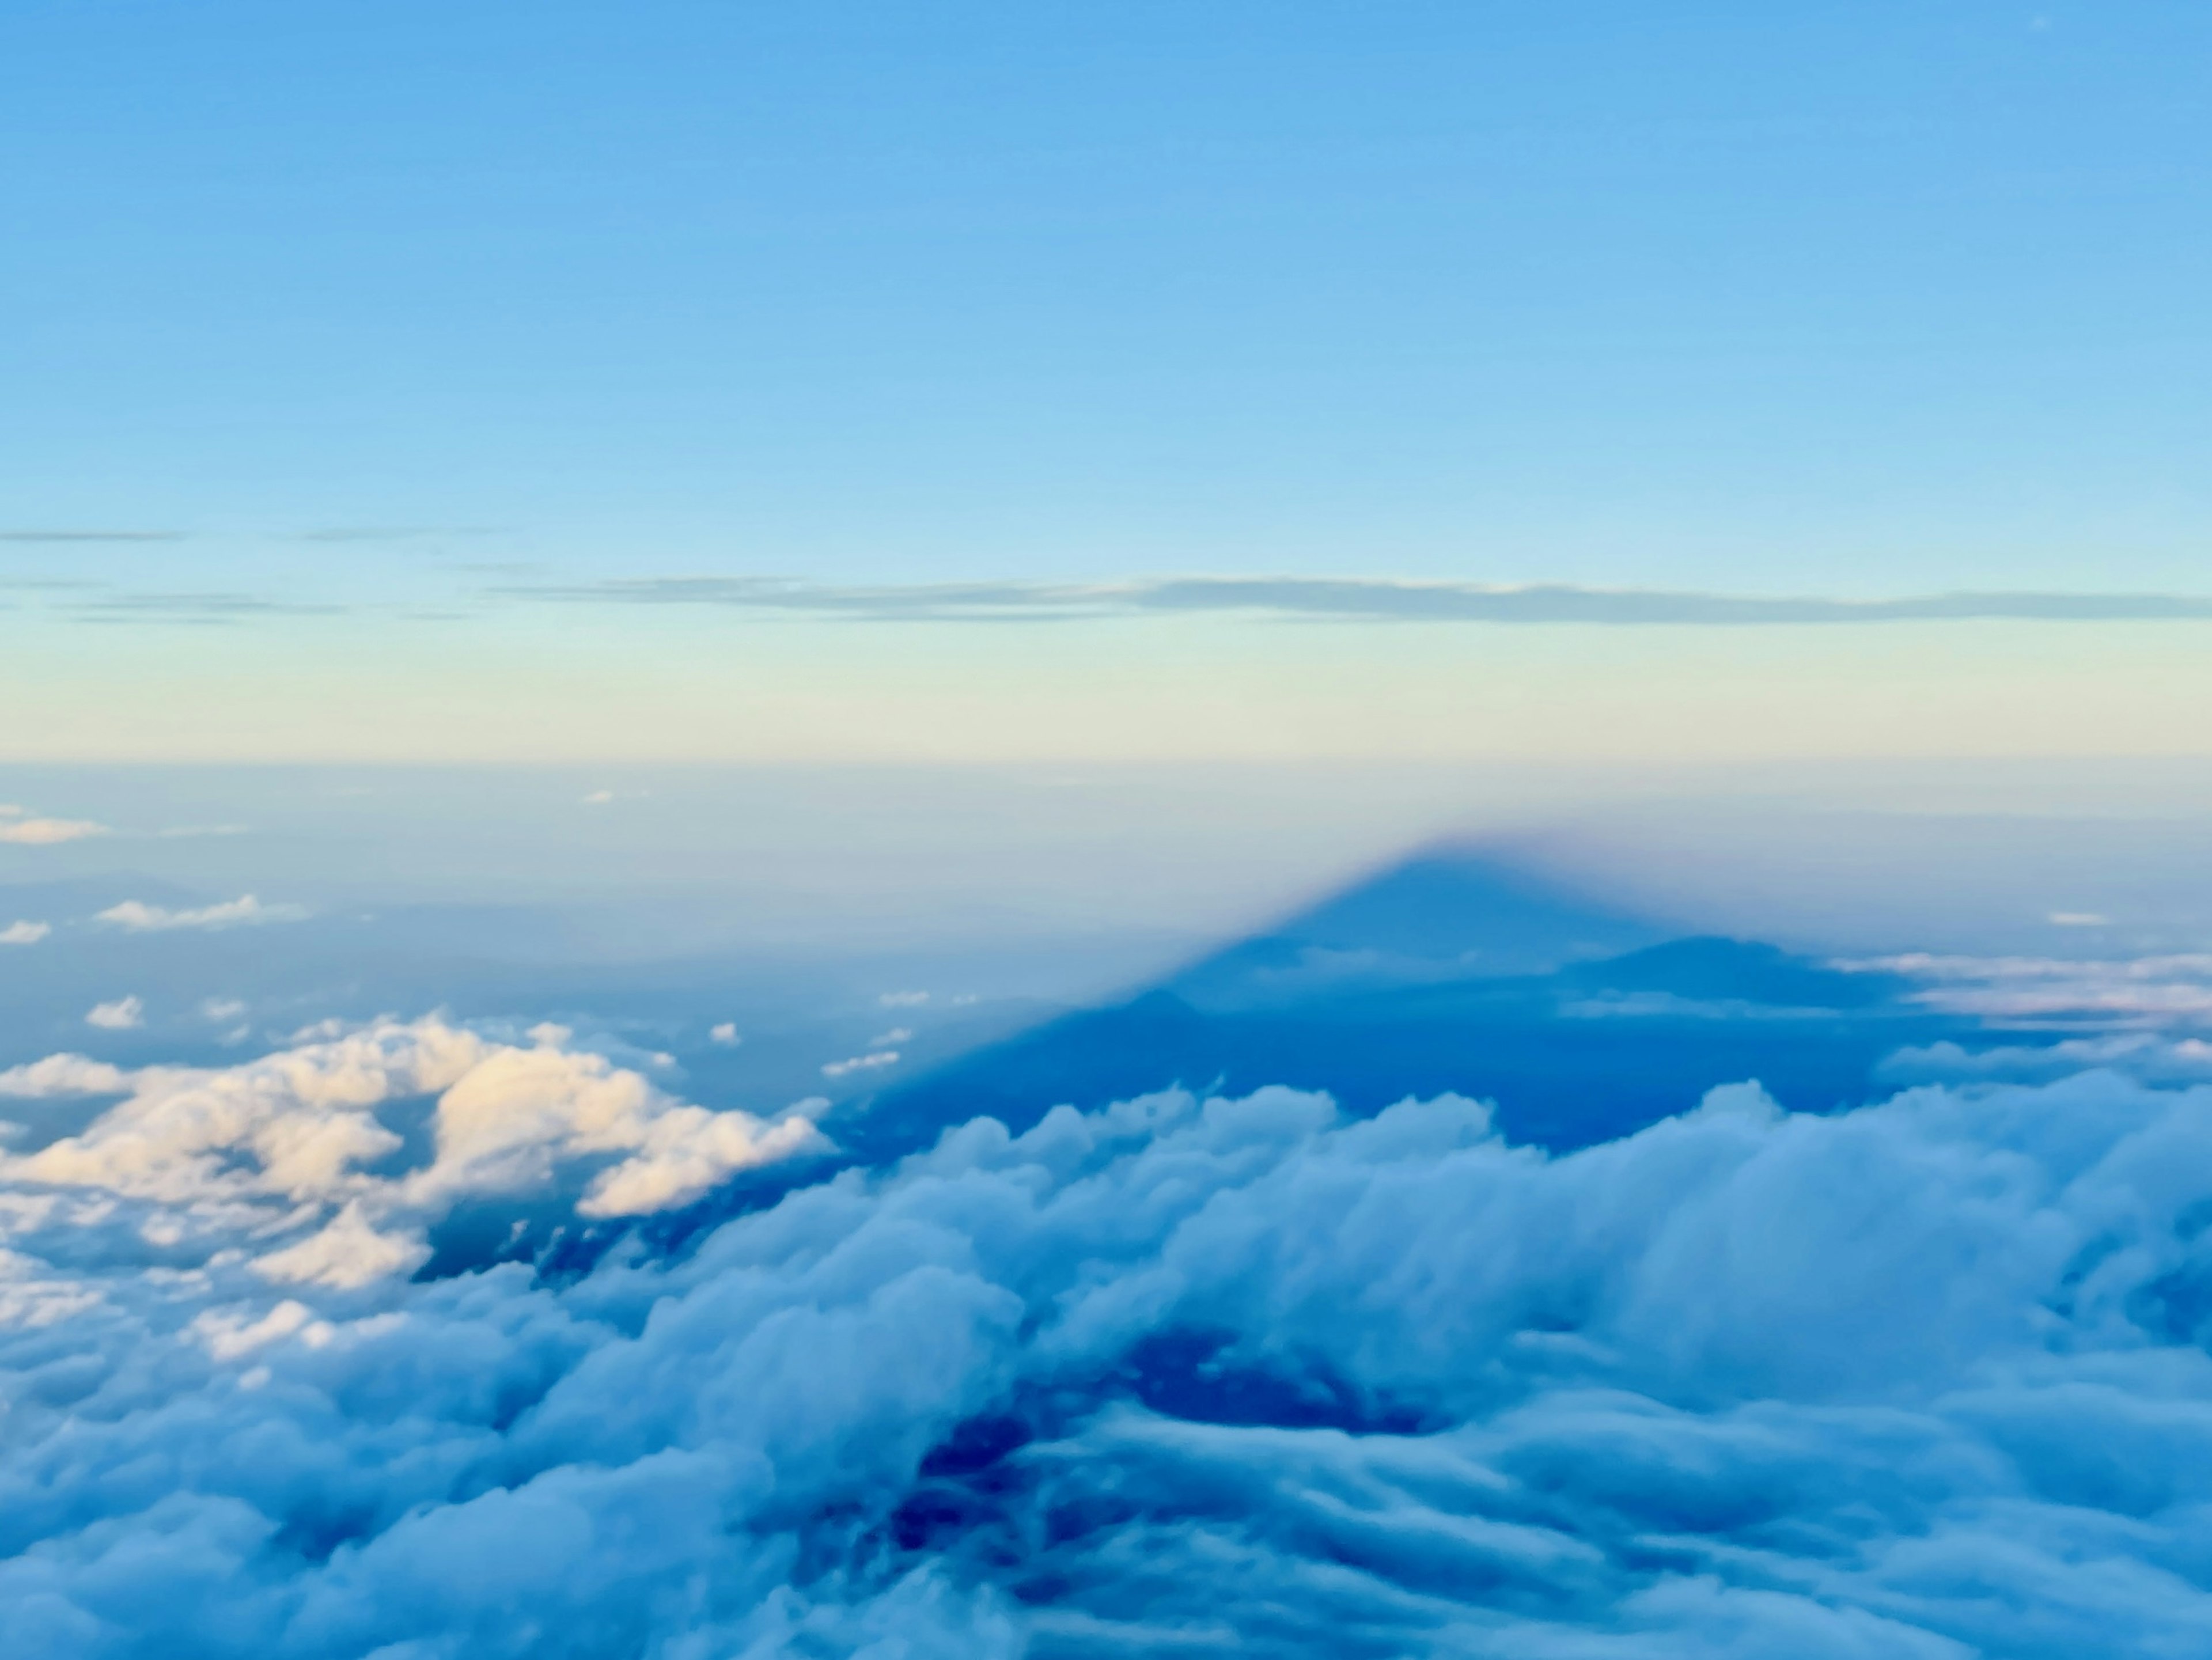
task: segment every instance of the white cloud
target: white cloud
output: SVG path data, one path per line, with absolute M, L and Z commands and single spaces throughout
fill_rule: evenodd
M 897 1064 L 901 1057 L 897 1050 L 868 1054 L 824 1064 L 820 1069 L 823 1075 L 831 1079 L 842 1078 L 856 1073 L 883 1068 Z
M 601 1055 L 564 1049 L 569 1033 L 554 1025 L 535 1029 L 532 1048 L 496 1043 L 434 1019 L 330 1034 L 228 1069 L 155 1068 L 126 1074 L 76 1056 L 58 1056 L 0 1075 L 15 1093 L 86 1092 L 125 1084 L 130 1097 L 79 1133 L 0 1167 L 15 1180 L 98 1189 L 152 1203 L 237 1216 L 260 1213 L 267 1228 L 294 1231 L 328 1211 L 332 1228 L 269 1258 L 271 1272 L 331 1280 L 333 1261 L 360 1262 L 369 1231 L 392 1243 L 369 1254 L 392 1265 L 413 1262 L 422 1224 L 468 1197 L 544 1192 L 566 1166 L 598 1171 L 584 1212 L 603 1216 L 640 1214 L 688 1201 L 736 1171 L 826 1145 L 804 1116 L 769 1122 L 739 1111 L 714 1113 L 670 1099 L 635 1073 L 613 1067 Z M 431 1161 L 400 1176 L 372 1175 L 366 1168 L 400 1150 L 404 1139 L 377 1116 L 388 1102 L 434 1095 Z
M 2110 918 L 2100 913 L 2069 911 L 2053 911 L 2049 913 L 2047 920 L 2055 926 L 2075 927 L 2094 927 L 2109 926 Z
M 247 1006 L 244 1001 L 231 998 L 208 998 L 200 1004 L 200 1012 L 208 1020 L 219 1023 L 234 1020 L 246 1012 Z
M 2076 959 L 2030 957 L 1982 958 L 1913 953 L 1838 964 L 1848 970 L 1891 972 L 1920 982 L 1917 999 L 1942 1012 L 2000 1022 L 2060 1018 L 2115 1027 L 2148 1027 L 2212 1020 L 2212 953 L 2182 953 L 2118 959 Z
M 98 913 L 95 920 L 133 932 L 161 931 L 189 928 L 214 928 L 301 920 L 307 914 L 303 908 L 289 905 L 264 905 L 249 893 L 236 899 L 194 909 L 173 909 L 134 900 L 122 902 Z
M 0 1095 L 35 1098 L 120 1093 L 129 1089 L 132 1074 L 112 1065 L 75 1054 L 60 1054 L 0 1071 Z
M 712 1026 L 709 1034 L 710 1041 L 719 1045 L 733 1047 L 741 1043 L 743 1040 L 734 1024 L 731 1022 L 723 1022 Z
M 106 1030 L 128 1030 L 138 1027 L 143 1024 L 143 1006 L 142 1000 L 135 995 L 128 995 L 120 999 L 95 1005 L 84 1017 L 87 1025 Z
M 605 805 L 613 802 L 617 797 L 611 790 L 603 788 L 591 791 L 580 799 L 583 805 Z
M 1555 1158 L 1498 1141 L 1481 1105 L 1447 1098 L 1347 1123 L 1325 1099 L 1276 1089 L 1234 1101 L 1164 1094 L 1085 1116 L 1060 1108 L 1022 1137 L 978 1120 L 896 1169 L 811 1186 L 662 1260 L 640 1247 L 544 1278 L 514 1262 L 424 1283 L 345 1272 L 406 1235 L 366 1187 L 288 1225 L 289 1199 L 252 1185 L 260 1155 L 235 1142 L 172 1203 L 143 1196 L 153 1167 L 117 1163 L 118 1186 L 57 1184 L 0 1163 L 0 1370 L 25 1378 L 0 1439 L 0 1606 L 11 1656 L 490 1657 L 901 1655 L 921 1660 L 1053 1654 L 1485 1655 L 1508 1660 L 1948 1660 L 2199 1652 L 2212 1613 L 2200 1541 L 2212 1506 L 2212 1376 L 2199 1286 L 2212 1282 L 2212 1091 L 2160 1091 L 2100 1074 L 2039 1088 L 1924 1089 L 1833 1119 L 1789 1116 L 1747 1086 L 1626 1140 Z M 528 1050 L 420 1022 L 218 1073 L 175 1072 L 140 1089 L 204 1127 L 343 1113 L 473 1077 L 560 1135 L 633 1098 L 550 1034 Z
M 18 920 L 0 929 L 0 945 L 21 946 L 34 944 L 45 939 L 52 932 L 51 924 L 42 921 Z
M 909 1041 L 914 1035 L 912 1029 L 905 1027 L 897 1027 L 869 1040 L 867 1047 L 872 1049 L 878 1049 L 891 1048 Z
M 349 1201 L 319 1231 L 290 1246 L 263 1255 L 252 1262 L 255 1271 L 270 1280 L 325 1285 L 342 1289 L 356 1289 L 418 1268 L 431 1254 L 422 1239 L 404 1231 L 380 1232 L 370 1223 L 359 1200 Z
M 107 826 L 91 821 L 13 816 L 0 823 L 0 842 L 24 845 L 49 845 L 63 843 L 107 834 Z
M 2212 1043 L 2198 1038 L 2172 1039 L 2149 1031 L 2124 1031 L 2062 1040 L 2054 1043 L 1996 1045 L 1973 1050 L 1951 1040 L 1902 1049 L 1882 1061 L 1880 1075 L 1895 1082 L 1991 1080 L 2048 1082 L 2092 1069 L 2110 1069 L 2154 1085 L 2212 1083 Z
M 878 998 L 878 1004 L 885 1008 L 921 1006 L 931 1001 L 931 994 L 925 990 L 886 991 Z

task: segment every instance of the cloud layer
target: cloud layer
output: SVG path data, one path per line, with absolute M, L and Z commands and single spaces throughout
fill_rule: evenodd
M 2042 1087 L 1921 1088 L 1847 1116 L 1790 1117 L 1746 1085 L 1629 1139 L 1553 1159 L 1499 1141 L 1481 1105 L 1447 1098 L 1347 1123 L 1324 1098 L 1272 1090 L 1238 1101 L 1159 1095 L 1086 1116 L 1060 1109 L 1022 1138 L 978 1120 L 890 1172 L 848 1172 L 724 1225 L 673 1261 L 633 1243 L 580 1275 L 507 1265 L 422 1283 L 408 1280 L 407 1221 L 464 1193 L 529 1189 L 581 1152 L 608 1160 L 581 1189 L 603 1213 L 696 1190 L 731 1136 L 549 1031 L 518 1045 L 426 1022 L 329 1037 L 228 1071 L 116 1073 L 64 1057 L 0 1079 L 20 1096 L 131 1091 L 88 1128 L 2 1165 L 0 1636 L 13 1654 L 324 1657 L 1254 1654 L 1860 1657 L 2197 1653 L 2212 1640 L 2212 1091 L 2160 1091 L 2096 1072 Z M 434 1155 L 391 1169 L 396 1110 L 434 1091 Z
M 507 598 L 657 605 L 701 605 L 884 621 L 1037 621 L 1177 613 L 1242 613 L 1320 620 L 1728 626 L 1972 620 L 2126 621 L 2212 619 L 2212 598 L 2189 595 L 1962 593 L 1872 599 L 1584 587 L 1561 584 L 1507 585 L 1361 578 L 1184 576 L 1127 582 L 1060 585 L 1001 581 L 902 586 L 840 587 L 765 577 L 670 576 L 607 580 L 580 585 L 516 586 L 496 590 Z

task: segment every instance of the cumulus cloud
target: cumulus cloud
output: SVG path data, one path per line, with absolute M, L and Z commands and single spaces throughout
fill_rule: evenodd
M 709 1034 L 710 1041 L 718 1045 L 733 1047 L 741 1043 L 743 1040 L 733 1022 L 723 1022 L 712 1026 Z
M 503 1182 L 531 1162 L 477 1121 L 497 1098 L 553 1137 L 630 1120 L 633 1091 L 544 1032 L 527 1049 L 425 1023 L 380 1028 L 225 1073 L 142 1075 L 91 1176 L 1 1165 L 0 1374 L 25 1380 L 0 1426 L 0 1630 L 22 1656 L 656 1656 L 1480 1655 L 1540 1660 L 2192 1654 L 2212 1630 L 2212 1576 L 2201 1546 L 2212 1506 L 2211 1091 L 2159 1091 L 2103 1073 L 2038 1087 L 1926 1088 L 1832 1119 L 1787 1116 L 1748 1085 L 1626 1140 L 1555 1158 L 1502 1142 L 1481 1104 L 1448 1098 L 1346 1122 L 1326 1099 L 1277 1090 L 1233 1101 L 1165 1093 L 1085 1116 L 1060 1108 L 1022 1137 L 979 1120 L 890 1171 L 848 1171 L 725 1225 L 678 1258 L 617 1250 L 581 1275 L 507 1265 L 433 1280 L 332 1275 L 403 1237 L 377 1207 L 358 1122 L 410 1091 L 469 1090 L 452 1175 Z M 176 1151 L 153 1163 L 117 1140 L 127 1130 Z
M 122 1093 L 128 1088 L 131 1074 L 123 1069 L 75 1054 L 58 1054 L 33 1062 L 0 1070 L 0 1095 L 33 1098 Z
M 143 1025 L 143 1002 L 137 995 L 128 995 L 119 999 L 97 1004 L 84 1017 L 86 1024 L 100 1029 L 121 1031 L 137 1028 Z
M 56 845 L 107 834 L 107 827 L 94 821 L 27 816 L 20 807 L 11 807 L 0 818 L 0 842 L 23 845 Z
M 42 921 L 18 920 L 0 929 L 0 945 L 23 946 L 36 944 L 48 937 L 52 931 L 51 924 Z
M 78 1133 L 0 1166 L 9 1181 L 97 1191 L 161 1208 L 159 1227 L 179 1237 L 216 1217 L 226 1229 L 251 1222 L 256 1239 L 301 1237 L 263 1262 L 280 1277 L 331 1277 L 376 1256 L 387 1273 L 419 1259 L 422 1225 L 471 1196 L 541 1193 L 567 1168 L 596 1169 L 579 1207 L 584 1215 L 641 1215 L 691 1200 L 734 1172 L 826 1145 L 804 1115 L 769 1122 L 744 1112 L 713 1112 L 675 1100 L 598 1055 L 564 1048 L 571 1034 L 555 1025 L 535 1028 L 529 1045 L 499 1043 L 433 1019 L 316 1035 L 301 1045 L 228 1068 L 155 1067 L 128 1073 L 74 1055 L 59 1055 L 0 1074 L 0 1090 L 21 1096 L 127 1091 L 127 1098 Z M 402 1152 L 407 1137 L 382 1116 L 417 1098 L 435 1098 L 426 1121 L 432 1157 L 396 1175 L 374 1168 Z
M 96 921 L 133 932 L 162 931 L 191 928 L 214 929 L 231 927 L 301 920 L 307 914 L 303 908 L 289 905 L 264 905 L 254 895 L 247 894 L 238 898 L 198 908 L 170 909 L 135 900 L 123 901 L 96 914 Z

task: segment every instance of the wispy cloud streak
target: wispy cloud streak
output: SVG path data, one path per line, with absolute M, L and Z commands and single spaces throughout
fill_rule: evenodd
M 128 544 L 173 542 L 185 539 L 185 532 L 170 530 L 56 529 L 0 529 L 0 544 Z
M 1232 613 L 1324 621 L 1729 626 L 2009 620 L 2092 622 L 2212 619 L 2212 596 L 1966 592 L 1873 599 L 1589 587 L 1557 584 L 1513 586 L 1349 578 L 1186 576 L 1117 583 L 1036 584 L 1008 581 L 900 586 L 830 586 L 763 577 L 665 576 L 568 585 L 508 586 L 493 591 L 502 597 L 588 604 L 696 605 L 878 621 L 934 622 L 1030 622 L 1172 614 Z

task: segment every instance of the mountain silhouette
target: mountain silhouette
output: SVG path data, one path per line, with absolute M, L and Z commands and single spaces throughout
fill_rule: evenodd
M 1455 1092 L 1492 1100 L 1507 1136 L 1559 1151 L 1610 1139 L 1693 1105 L 1713 1085 L 1754 1078 L 1790 1108 L 1822 1112 L 1869 1098 L 1877 1063 L 1899 1046 L 1962 1036 L 1970 1027 L 1905 1000 L 1901 983 L 1884 976 L 1845 972 L 1759 941 L 1667 935 L 1667 928 L 1473 851 L 1425 852 L 1212 954 L 1119 1002 L 1063 1016 L 842 1110 L 829 1128 L 854 1156 L 870 1161 L 926 1144 L 944 1127 L 988 1113 L 1019 1133 L 1062 1102 L 1083 1109 L 1174 1085 L 1239 1093 L 1273 1083 L 1328 1091 L 1346 1111 L 1367 1115 L 1402 1098 Z

